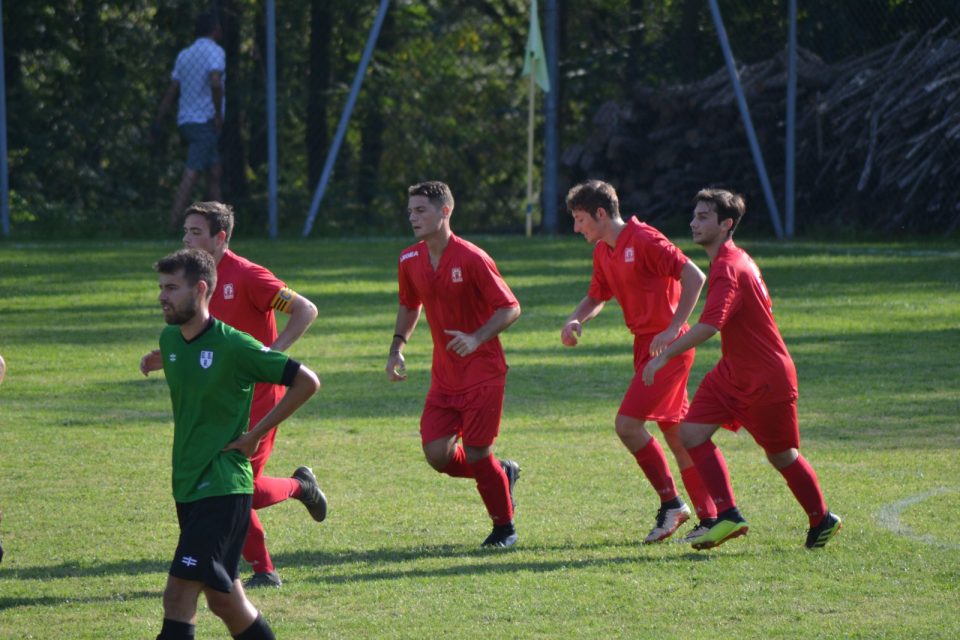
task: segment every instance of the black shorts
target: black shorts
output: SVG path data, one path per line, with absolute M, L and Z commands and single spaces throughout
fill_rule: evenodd
M 207 586 L 221 592 L 228 593 L 232 591 L 233 583 L 239 576 L 239 561 L 249 525 L 252 505 L 252 494 L 239 494 L 211 497 L 188 503 L 176 503 L 177 514 L 180 527 L 180 536 L 174 558 L 168 574 L 181 579 L 201 582 Z

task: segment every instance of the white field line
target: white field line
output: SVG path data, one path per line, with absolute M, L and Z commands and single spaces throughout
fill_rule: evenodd
M 932 546 L 955 549 L 960 549 L 960 544 L 940 540 L 929 534 L 919 535 L 900 521 L 900 514 L 907 508 L 930 498 L 960 491 L 960 489 L 941 487 L 906 498 L 882 507 L 876 514 L 880 525 L 894 533 Z

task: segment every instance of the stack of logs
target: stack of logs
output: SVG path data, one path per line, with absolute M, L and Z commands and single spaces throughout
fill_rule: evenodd
M 951 234 L 960 226 L 960 44 L 957 33 L 942 37 L 936 29 L 923 35 L 907 34 L 897 42 L 864 56 L 829 65 L 801 47 L 797 62 L 796 230 L 845 227 L 894 233 L 911 232 Z M 692 195 L 702 186 L 723 186 L 746 194 L 749 213 L 743 224 L 765 232 L 773 229 L 727 70 L 723 68 L 701 82 L 658 89 L 637 86 L 628 102 L 605 102 L 593 117 L 594 130 L 585 142 L 565 148 L 562 158 L 567 186 L 589 177 L 612 181 L 621 197 L 621 211 L 654 222 L 690 215 Z M 785 160 L 784 152 L 787 72 L 785 55 L 738 69 L 778 206 L 783 216 Z

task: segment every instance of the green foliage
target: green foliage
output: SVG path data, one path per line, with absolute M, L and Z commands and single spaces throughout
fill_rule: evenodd
M 103 2 L 79 0 L 72 2 L 8 2 L 3 4 L 11 188 L 19 194 L 16 206 L 32 220 L 14 220 L 15 238 L 59 234 L 156 237 L 163 225 L 186 156 L 171 121 L 165 122 L 166 139 L 152 146 L 147 135 L 178 50 L 190 43 L 197 3 L 186 0 Z M 364 83 L 316 228 L 318 236 L 400 231 L 407 184 L 424 179 L 445 179 L 459 198 L 458 217 L 464 230 L 520 230 L 526 179 L 526 84 L 520 76 L 528 20 L 526 0 L 403 1 L 393 3 Z M 560 30 L 560 145 L 585 139 L 599 104 L 628 96 L 638 83 L 653 87 L 700 78 L 723 64 L 705 1 L 592 0 L 558 3 Z M 291 1 L 277 5 L 278 134 L 281 228 L 300 230 L 317 184 L 307 167 L 324 159 L 376 12 L 376 3 Z M 263 3 L 252 0 L 224 0 L 215 4 L 229 33 L 224 197 L 242 212 L 247 231 L 260 235 L 266 228 L 267 159 Z M 930 28 L 941 18 L 958 19 L 952 0 L 862 0 L 840 3 L 818 0 L 801 3 L 800 44 L 834 60 L 889 42 L 905 30 Z M 782 0 L 721 2 L 737 58 L 750 63 L 776 54 L 785 46 L 786 10 Z M 311 55 L 310 35 L 313 13 L 323 6 L 333 22 L 330 40 L 322 43 L 331 67 L 325 71 Z M 327 71 L 331 81 L 321 89 L 322 123 L 309 122 L 309 79 Z M 537 117 L 536 157 L 542 157 L 542 108 Z
M 502 337 L 511 367 L 498 454 L 519 459 L 524 471 L 517 488 L 520 543 L 515 551 L 490 554 L 476 549 L 490 526 L 472 483 L 436 474 L 423 461 L 416 426 L 429 379 L 430 341 L 426 325 L 418 327 L 407 348 L 409 381 L 391 386 L 382 372 L 396 311 L 395 257 L 410 238 L 270 243 L 237 240 L 236 251 L 268 266 L 319 305 L 321 316 L 291 352 L 321 374 L 325 387 L 280 430 L 268 472 L 282 477 L 304 462 L 313 467 L 330 500 L 330 517 L 318 526 L 295 501 L 260 511 L 284 588 L 249 594 L 282 638 L 431 638 L 441 636 L 533 638 L 683 638 L 710 633 L 746 638 L 956 638 L 960 551 L 952 534 L 960 525 L 960 491 L 956 319 L 960 313 L 960 263 L 956 244 L 744 243 L 763 270 L 787 344 L 799 368 L 802 444 L 845 528 L 820 553 L 803 550 L 806 518 L 748 435 L 719 434 L 740 503 L 752 526 L 749 536 L 702 554 L 671 543 L 645 547 L 638 542 L 653 523 L 657 499 L 613 433 L 613 418 L 631 371 L 630 337 L 614 304 L 588 325 L 576 350 L 559 346 L 559 326 L 587 288 L 590 248 L 577 239 L 472 238 L 488 249 L 523 304 L 524 316 Z M 0 638 L 142 638 L 155 636 L 160 626 L 162 588 L 178 531 L 169 489 L 170 403 L 163 377 L 139 375 L 138 358 L 154 346 L 162 323 L 151 264 L 175 243 L 117 243 L 0 245 L 0 347 L 9 367 L 0 391 L 0 535 L 7 553 L 0 567 Z M 719 356 L 716 338 L 699 350 L 690 390 Z M 222 624 L 201 604 L 197 637 L 226 637 Z M 686 243 L 683 248 L 705 269 L 703 253 Z

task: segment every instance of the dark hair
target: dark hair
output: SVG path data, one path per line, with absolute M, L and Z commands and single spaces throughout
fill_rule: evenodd
M 216 16 L 212 13 L 203 13 L 198 15 L 195 21 L 195 37 L 206 37 L 212 35 L 218 26 L 219 22 Z
M 408 189 L 408 197 L 423 196 L 428 198 L 432 204 L 439 207 L 448 206 L 453 210 L 454 204 L 454 199 L 450 188 L 446 183 L 438 181 L 426 181 L 411 185 Z
M 188 215 L 199 215 L 205 218 L 209 227 L 211 237 L 224 230 L 226 234 L 225 241 L 229 242 L 232 236 L 232 232 L 234 227 L 234 212 L 231 206 L 217 201 L 209 201 L 205 202 L 195 202 L 186 209 L 183 215 L 184 221 Z
M 566 195 L 566 206 L 571 215 L 576 209 L 585 211 L 595 220 L 598 208 L 603 208 L 611 218 L 615 219 L 620 217 L 618 196 L 613 186 L 606 182 L 598 180 L 587 180 L 571 188 Z
M 732 235 L 746 211 L 745 201 L 742 195 L 724 189 L 706 188 L 699 190 L 694 199 L 694 205 L 704 202 L 713 204 L 717 215 L 718 223 L 726 219 L 732 219 L 733 223 L 729 231 L 728 236 Z
M 175 275 L 182 270 L 185 279 L 189 286 L 194 287 L 201 279 L 208 284 L 206 297 L 208 301 L 212 295 L 216 285 L 216 265 L 211 254 L 205 251 L 196 249 L 181 249 L 158 260 L 153 267 L 156 272 L 165 275 Z

